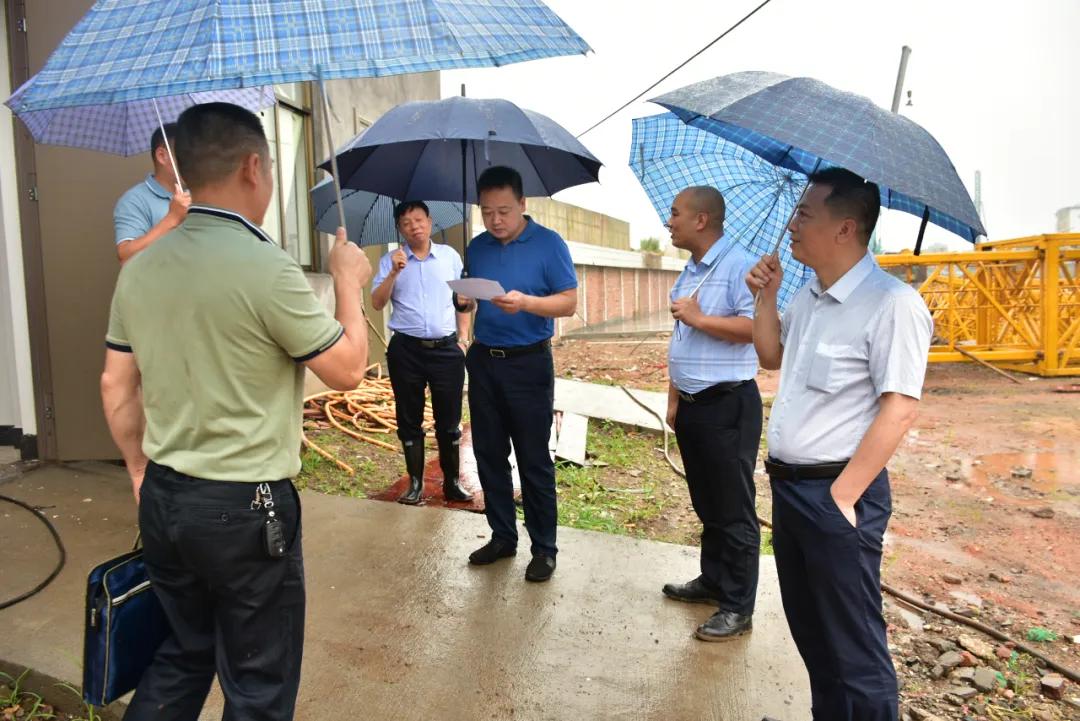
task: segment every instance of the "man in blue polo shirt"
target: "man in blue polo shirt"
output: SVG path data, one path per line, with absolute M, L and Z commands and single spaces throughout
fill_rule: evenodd
M 555 570 L 557 510 L 554 464 L 547 448 L 553 415 L 554 373 L 550 339 L 554 332 L 554 318 L 573 315 L 577 301 L 577 278 L 567 245 L 558 234 L 527 217 L 521 175 L 511 168 L 497 166 L 487 169 L 478 180 L 478 198 L 486 231 L 472 240 L 466 252 L 471 276 L 496 280 L 508 293 L 488 301 L 479 301 L 472 344 L 465 359 L 469 375 L 469 399 L 474 449 L 492 540 L 470 555 L 472 565 L 485 565 L 515 555 L 518 537 L 509 457 L 512 440 L 520 475 L 525 525 L 531 539 L 532 559 L 525 572 L 526 581 L 547 581 Z
M 173 170 L 165 140 L 173 145 L 176 123 L 169 123 L 164 126 L 164 134 L 161 127 L 155 130 L 151 138 L 151 155 L 154 169 L 145 179 L 128 190 L 118 201 L 114 210 L 115 239 L 118 259 L 122 264 L 179 225 L 185 218 L 191 201 L 190 194 L 183 190 Z
M 408 201 L 396 205 L 394 212 L 396 227 L 405 241 L 403 247 L 383 255 L 373 284 L 372 303 L 375 310 L 382 310 L 389 301 L 393 308 L 388 327 L 394 332 L 387 350 L 387 363 L 396 403 L 397 433 L 403 448 L 410 486 L 397 501 L 414 506 L 422 501 L 425 447 L 422 426 L 425 402 L 425 388 L 430 385 L 444 496 L 447 501 L 468 502 L 473 497 L 459 485 L 459 452 L 462 397 L 465 376 L 464 341 L 468 334 L 469 312 L 455 312 L 451 290 L 446 281 L 461 278 L 462 260 L 450 245 L 434 243 L 431 238 L 432 224 L 428 207 L 423 201 Z

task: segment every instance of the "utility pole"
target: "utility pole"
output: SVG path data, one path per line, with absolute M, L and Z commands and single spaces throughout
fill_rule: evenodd
M 904 45 L 901 52 L 901 56 L 891 109 L 893 113 L 898 113 L 900 105 L 903 89 L 908 60 L 912 50 L 909 46 Z

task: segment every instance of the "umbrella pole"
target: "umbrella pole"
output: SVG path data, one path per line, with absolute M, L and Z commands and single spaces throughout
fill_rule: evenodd
M 152 103 L 157 117 L 162 134 L 163 140 L 177 184 L 183 185 L 177 166 L 173 152 L 166 133 L 163 121 L 156 99 L 152 99 Z M 167 189 L 172 192 L 175 189 Z
M 324 123 L 324 127 L 329 148 L 333 182 L 338 208 L 340 226 L 346 229 L 346 223 L 344 207 L 342 199 L 336 152 L 336 147 L 333 141 L 330 120 L 330 107 L 321 68 L 320 66 L 318 84 L 320 93 Z

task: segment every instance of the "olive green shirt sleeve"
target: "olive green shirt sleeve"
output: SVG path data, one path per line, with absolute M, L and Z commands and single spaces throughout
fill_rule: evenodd
M 118 282 L 111 302 L 109 319 L 106 337 L 106 346 L 110 349 L 125 352 L 134 352 L 129 340 L 122 315 L 122 284 Z
M 299 363 L 310 360 L 331 347 L 343 334 L 344 330 L 318 299 L 299 266 L 294 263 L 285 263 L 278 272 L 269 288 L 269 292 L 261 308 L 262 319 L 272 338 L 291 357 Z

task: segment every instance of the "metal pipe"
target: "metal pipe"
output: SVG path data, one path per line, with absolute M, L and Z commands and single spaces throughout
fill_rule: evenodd
M 901 56 L 891 109 L 892 113 L 898 113 L 900 105 L 906 73 L 908 59 L 912 50 L 909 46 L 904 45 L 901 52 Z

